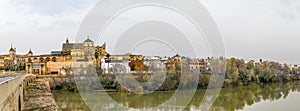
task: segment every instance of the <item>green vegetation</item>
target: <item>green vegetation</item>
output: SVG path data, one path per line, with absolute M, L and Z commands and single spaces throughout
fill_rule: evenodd
M 97 52 L 95 52 L 95 58 L 98 59 L 99 57 L 99 53 Z
M 135 64 L 132 64 L 130 67 L 131 71 L 135 71 Z
M 228 85 L 239 86 L 243 86 L 247 85 L 252 82 L 259 83 L 264 83 L 285 82 L 299 80 L 300 75 L 296 73 L 296 69 L 290 69 L 287 64 L 281 64 L 277 62 L 270 61 L 262 61 L 258 63 L 253 62 L 255 61 L 250 61 L 246 63 L 243 59 L 238 59 L 232 58 L 227 60 L 227 68 L 226 73 L 225 82 L 224 86 L 230 86 Z
M 19 66 L 18 68 L 8 67 L 6 67 L 0 68 L 0 70 L 11 71 L 25 71 L 25 66 Z
M 252 61 L 246 62 L 242 59 L 231 58 L 226 60 L 226 64 L 223 62 L 218 61 L 211 58 L 211 64 L 220 67 L 226 65 L 226 73 L 224 82 L 223 87 L 233 87 L 246 86 L 250 84 L 258 84 L 281 83 L 285 83 L 291 81 L 298 81 L 300 78 L 299 69 L 289 67 L 287 64 L 281 64 L 277 62 L 269 61 L 264 61 L 256 62 Z M 167 91 L 179 89 L 189 89 L 197 87 L 199 89 L 206 89 L 209 83 L 217 84 L 219 83 L 210 80 L 212 75 L 209 72 L 201 74 L 198 79 L 197 76 L 192 74 L 190 70 L 184 70 L 189 68 L 185 67 L 181 67 L 179 64 L 175 64 L 175 72 L 170 73 L 167 71 L 166 77 L 163 83 L 156 91 Z M 124 77 L 132 77 L 136 80 L 143 83 L 147 82 L 151 76 L 150 74 L 140 73 L 139 75 L 138 73 L 125 75 L 103 74 L 99 73 L 98 76 L 100 78 L 93 78 L 99 80 L 86 81 L 81 84 L 86 84 L 90 87 L 85 87 L 86 90 L 103 90 L 103 88 L 109 90 L 118 90 L 122 91 L 127 88 L 122 86 L 118 83 L 117 76 L 125 76 L 120 78 L 124 78 L 121 80 L 128 80 Z M 141 86 L 137 86 L 129 81 L 128 85 L 129 89 L 142 89 L 144 90 L 151 89 L 151 87 Z M 77 86 L 75 84 L 73 85 L 64 84 L 57 88 L 57 89 L 77 91 L 73 86 Z M 219 74 L 224 74 L 221 72 L 225 72 L 225 68 L 217 68 L 211 67 L 212 71 L 214 71 Z M 87 73 L 92 73 L 93 66 L 88 66 Z M 136 65 L 133 64 L 131 68 L 135 70 Z M 189 66 L 185 63 L 180 63 L 184 66 Z M 152 83 L 156 86 L 160 84 Z
M 77 87 L 75 83 L 62 83 L 58 85 L 57 85 L 52 89 L 54 90 L 67 91 L 74 92 L 78 92 L 78 91 Z
M 270 61 L 266 61 L 256 62 L 252 61 L 246 62 L 242 59 L 231 58 L 226 60 L 226 73 L 224 82 L 223 87 L 231 87 L 246 86 L 252 83 L 263 84 L 281 82 L 285 83 L 291 81 L 296 81 L 300 79 L 300 75 L 297 73 L 299 69 L 292 69 L 286 64 L 281 64 L 277 62 Z M 175 69 L 177 73 L 168 74 L 164 82 L 158 91 L 163 91 L 174 90 L 178 88 L 181 81 L 184 86 L 182 87 L 188 88 L 192 88 L 196 81 L 197 80 L 188 73 L 182 73 L 183 75 L 179 74 L 181 71 L 180 67 L 177 64 Z M 102 86 L 106 89 L 120 88 L 119 84 L 115 82 L 114 75 L 101 75 L 100 79 Z M 200 75 L 199 79 L 198 88 L 201 89 L 206 89 L 210 81 L 211 74 L 206 73 Z M 138 75 L 136 79 L 139 81 L 148 81 L 143 79 L 148 75 Z M 219 66 L 224 65 L 223 63 Z M 222 72 L 221 70 L 217 72 Z
M 103 88 L 108 89 L 119 89 L 120 88 L 120 84 L 116 81 L 115 82 L 116 77 L 114 75 L 108 74 L 110 75 L 102 75 L 98 78 L 100 78 L 100 83 L 101 83 Z

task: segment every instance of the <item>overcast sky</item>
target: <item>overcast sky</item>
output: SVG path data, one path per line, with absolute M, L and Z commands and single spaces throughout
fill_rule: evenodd
M 200 0 L 211 14 L 219 27 L 223 37 L 225 45 L 227 57 L 234 57 L 257 60 L 260 58 L 296 64 L 300 64 L 300 0 Z M 66 37 L 69 37 L 70 41 L 75 41 L 75 36 L 82 20 L 89 10 L 98 0 L 0 0 L 0 54 L 7 53 L 11 44 L 17 48 L 17 52 L 22 54 L 27 53 L 30 48 L 36 53 L 41 54 L 49 53 L 52 50 L 61 50 L 61 43 L 65 41 Z

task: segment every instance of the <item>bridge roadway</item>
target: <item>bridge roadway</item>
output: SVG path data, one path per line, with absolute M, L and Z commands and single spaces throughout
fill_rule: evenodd
M 16 75 L 13 75 L 9 76 L 0 76 L 0 84 L 5 83 L 5 82 L 15 78 L 18 76 Z

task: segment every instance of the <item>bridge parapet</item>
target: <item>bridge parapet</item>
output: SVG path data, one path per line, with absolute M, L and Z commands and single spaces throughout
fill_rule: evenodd
M 29 83 L 34 81 L 36 77 L 35 75 L 27 74 L 23 75 L 7 75 L 3 76 L 2 74 L 1 78 L 5 78 L 0 81 L 0 110 L 3 111 L 21 111 L 24 105 L 24 102 L 25 88 Z

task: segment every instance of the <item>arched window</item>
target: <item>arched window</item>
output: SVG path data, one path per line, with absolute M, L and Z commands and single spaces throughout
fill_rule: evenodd
M 40 58 L 40 60 L 39 58 L 40 62 L 44 62 L 44 58 Z
M 56 62 L 56 57 L 53 57 L 52 60 L 52 62 Z
M 46 59 L 46 62 L 52 61 L 51 60 L 48 56 Z
M 38 62 L 36 61 L 39 59 L 35 58 L 33 60 L 34 62 Z

